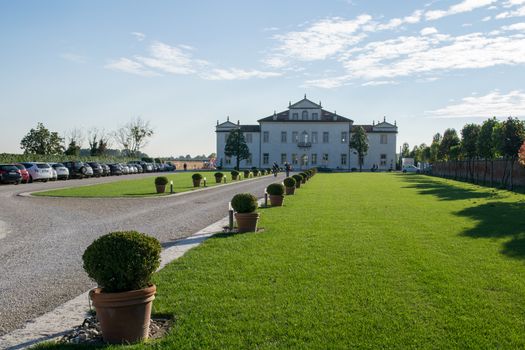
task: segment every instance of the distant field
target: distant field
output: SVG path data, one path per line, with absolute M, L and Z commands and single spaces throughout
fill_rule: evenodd
M 130 346 L 125 349 L 479 349 L 524 349 L 525 342 L 525 196 L 421 175 L 354 173 L 350 174 L 319 174 L 286 199 L 283 208 L 260 209 L 262 233 L 217 235 L 160 271 L 155 278 L 158 294 L 154 304 L 154 314 L 173 316 L 176 322 L 166 338 L 146 344 Z M 47 350 L 62 346 L 44 345 Z
M 166 176 L 174 185 L 174 193 L 190 191 L 197 189 L 193 185 L 191 176 L 196 172 L 191 171 L 178 173 L 159 173 L 150 177 L 146 177 L 138 179 L 129 179 L 101 184 L 75 187 L 64 189 L 60 189 L 34 193 L 35 196 L 73 197 L 91 198 L 94 197 L 132 197 L 155 196 L 161 196 L 168 195 L 170 188 L 169 183 L 166 189 L 166 193 L 157 195 L 154 183 L 155 176 Z M 215 179 L 213 175 L 216 172 L 211 172 L 199 171 L 205 177 L 207 177 L 207 187 L 216 186 Z M 227 183 L 231 182 L 231 176 L 229 172 L 223 172 L 227 179 Z M 201 182 L 201 188 L 203 187 Z

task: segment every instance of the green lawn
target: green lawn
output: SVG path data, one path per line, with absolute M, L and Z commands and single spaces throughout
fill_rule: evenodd
M 383 348 L 408 349 L 525 348 L 525 196 L 421 175 L 354 174 L 319 174 L 292 196 L 286 198 L 284 208 L 261 209 L 263 233 L 218 235 L 169 265 L 155 276 L 159 293 L 154 303 L 154 313 L 173 315 L 176 325 L 165 339 L 130 348 L 185 349 L 209 348 L 220 349 L 286 349 L 309 348 L 316 349 Z
M 33 195 L 40 196 L 71 197 L 81 197 L 85 198 L 98 197 L 127 197 L 158 196 L 169 195 L 170 185 L 166 186 L 166 193 L 157 195 L 154 183 L 155 176 L 165 176 L 174 183 L 174 192 L 184 192 L 198 189 L 193 186 L 191 177 L 195 172 L 180 173 L 158 174 L 138 179 L 125 179 L 109 183 L 83 186 L 79 181 L 79 186 L 65 189 L 60 189 L 34 193 Z M 217 185 L 213 174 L 216 172 L 207 172 L 201 171 L 200 174 L 207 178 L 207 186 L 209 187 Z M 227 183 L 231 183 L 231 175 L 229 171 L 223 173 L 227 179 Z M 201 188 L 204 186 L 201 181 Z

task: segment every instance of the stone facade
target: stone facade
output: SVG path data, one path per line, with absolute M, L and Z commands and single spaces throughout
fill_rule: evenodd
M 316 104 L 305 97 L 304 99 L 294 104 L 289 104 L 288 110 L 258 120 L 259 125 L 246 125 L 236 124 L 228 120 L 223 123 L 217 122 L 216 130 L 217 162 L 227 169 L 234 168 L 236 159 L 230 159 L 224 155 L 225 144 L 230 131 L 237 128 L 242 130 L 252 155 L 251 159 L 241 161 L 241 168 L 270 168 L 275 161 L 281 166 L 286 162 L 290 163 L 294 169 L 306 169 L 312 167 L 323 167 L 342 170 L 349 170 L 353 168 L 358 168 L 358 159 L 354 151 L 349 149 L 349 140 L 351 136 L 352 128 L 356 127 L 351 119 L 339 115 L 335 112 L 330 112 L 322 108 L 321 104 Z M 396 156 L 397 125 L 388 123 L 385 118 L 384 122 L 362 125 L 367 133 L 369 144 L 369 151 L 364 160 L 363 169 L 371 169 L 375 165 L 380 171 L 395 168 Z

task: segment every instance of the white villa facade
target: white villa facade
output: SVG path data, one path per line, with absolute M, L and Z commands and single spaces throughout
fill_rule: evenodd
M 258 120 L 259 125 L 242 125 L 227 121 L 216 125 L 217 164 L 226 169 L 233 169 L 236 163 L 235 157 L 226 157 L 224 151 L 227 139 L 230 131 L 240 128 L 245 138 L 251 154 L 251 158 L 240 162 L 241 169 L 254 167 L 261 168 L 269 168 L 275 162 L 282 166 L 286 161 L 295 169 L 306 169 L 312 167 L 322 167 L 343 170 L 350 170 L 354 168 L 359 168 L 358 159 L 355 151 L 349 149 L 349 140 L 353 130 L 357 125 L 353 125 L 353 120 L 328 111 L 322 108 L 321 103 L 317 104 L 305 98 L 294 104 L 289 104 L 288 110 Z M 397 128 L 396 124 L 387 123 L 386 118 L 381 122 L 370 125 L 361 125 L 366 131 L 369 144 L 369 150 L 364 160 L 363 169 L 368 170 L 375 167 L 383 171 L 395 169 Z

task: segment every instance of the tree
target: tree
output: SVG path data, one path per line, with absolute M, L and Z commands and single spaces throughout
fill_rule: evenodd
M 141 149 L 147 145 L 149 138 L 153 136 L 154 132 L 150 125 L 149 121 L 144 121 L 139 116 L 118 129 L 114 134 L 114 137 L 118 144 L 121 145 L 126 156 L 131 157 L 135 157 L 139 155 Z
M 58 133 L 49 131 L 40 121 L 37 125 L 36 129 L 31 129 L 27 135 L 21 140 L 21 147 L 24 151 L 25 154 L 54 155 L 62 154 L 64 150 L 63 143 L 64 139 L 60 137 Z
M 485 164 L 485 168 L 483 178 L 483 182 L 486 183 L 486 177 L 488 170 L 488 163 L 490 160 L 491 166 L 491 179 L 490 184 L 493 185 L 493 172 L 494 159 L 496 158 L 498 149 L 495 132 L 499 124 L 495 117 L 484 121 L 481 127 L 477 143 L 477 152 L 480 157 L 484 160 Z
M 464 155 L 467 159 L 467 168 L 471 181 L 475 180 L 474 179 L 473 162 L 478 156 L 478 150 L 477 145 L 481 128 L 478 124 L 471 123 L 464 126 L 461 131 L 462 138 L 461 143 L 461 150 Z
M 81 147 L 78 145 L 77 144 L 75 140 L 71 140 L 67 148 L 64 153 L 65 153 L 65 155 L 78 157 L 80 154 Z
M 235 169 L 239 171 L 240 165 L 240 161 L 244 159 L 248 159 L 251 155 L 242 131 L 238 128 L 231 131 L 228 136 L 226 143 L 224 152 L 226 156 L 231 157 L 233 156 L 236 157 L 236 165 Z
M 450 128 L 445 130 L 443 137 L 439 146 L 438 155 L 438 159 L 441 160 L 449 160 L 449 152 L 451 147 L 458 145 L 460 145 L 460 140 L 455 129 Z
M 367 153 L 369 148 L 367 135 L 366 132 L 362 126 L 358 126 L 354 128 L 352 135 L 350 139 L 349 147 L 357 152 L 358 158 L 359 167 L 360 173 L 362 170 L 362 166 L 364 162 L 364 158 Z
M 513 172 L 514 164 L 518 156 L 518 152 L 525 139 L 525 123 L 515 118 L 510 117 L 502 123 L 499 133 L 501 138 L 500 151 L 506 161 L 503 181 L 503 185 L 507 183 L 507 179 L 510 180 L 510 189 L 513 190 Z M 510 160 L 510 172 L 507 176 L 507 164 Z
M 440 133 L 436 133 L 433 137 L 433 139 L 429 152 L 430 152 L 429 156 L 429 160 L 430 162 L 434 162 L 438 160 L 438 158 L 439 150 L 442 138 Z

